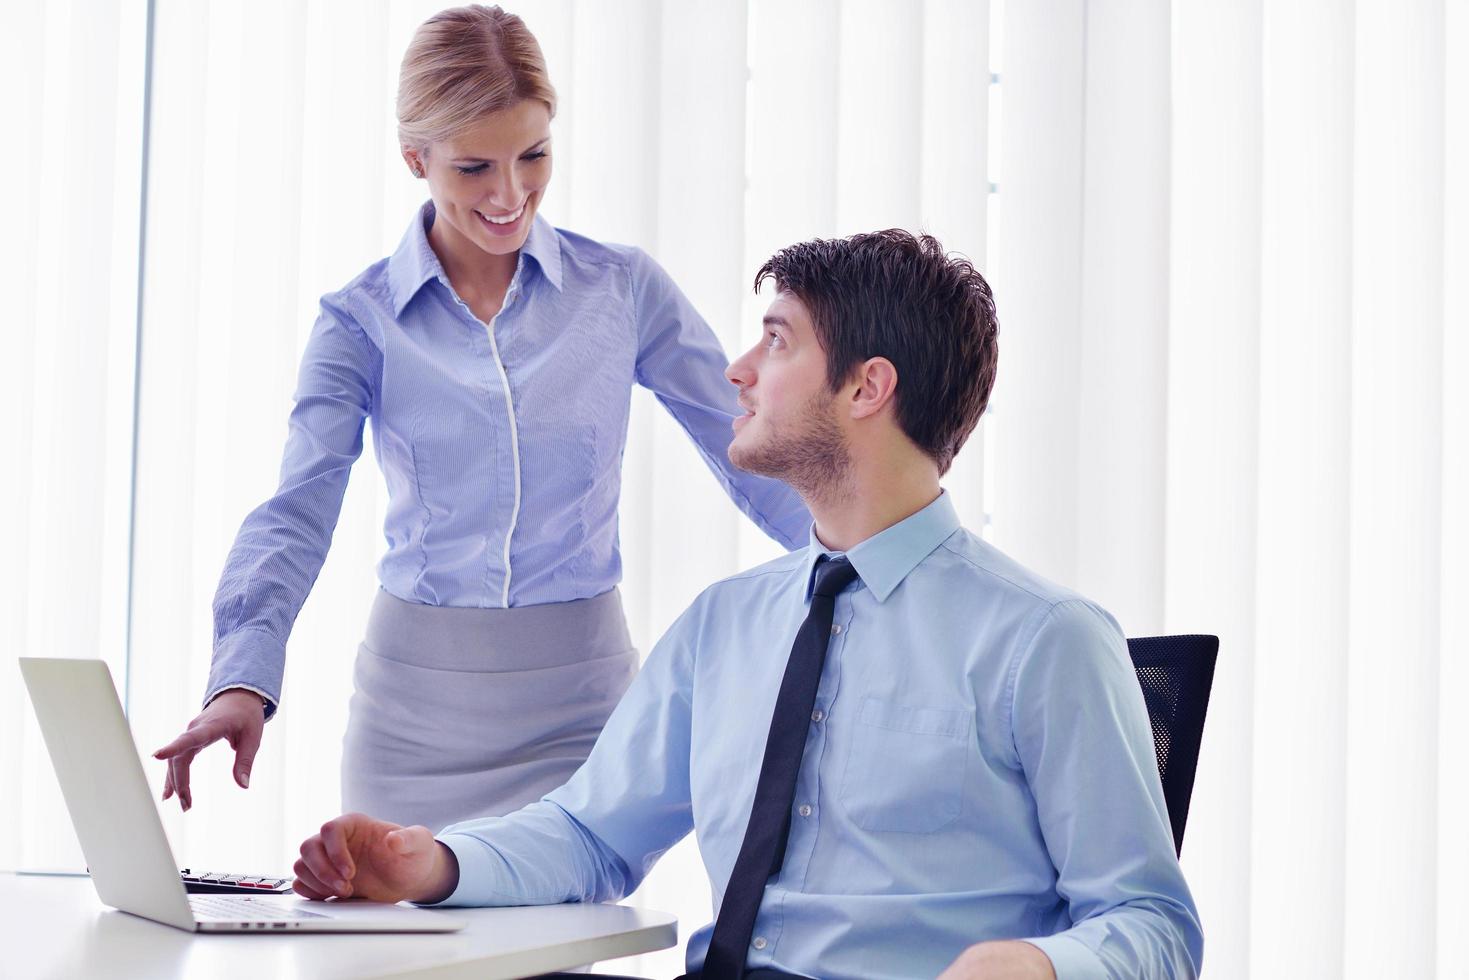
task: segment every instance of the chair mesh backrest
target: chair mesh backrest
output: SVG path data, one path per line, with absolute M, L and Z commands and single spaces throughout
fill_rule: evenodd
M 1218 637 L 1204 635 L 1183 635 L 1128 639 L 1128 648 L 1146 703 L 1153 734 L 1158 767 L 1176 849 L 1180 852 L 1218 648 Z

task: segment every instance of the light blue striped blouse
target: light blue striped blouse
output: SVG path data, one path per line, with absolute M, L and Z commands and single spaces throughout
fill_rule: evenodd
M 226 687 L 248 687 L 278 702 L 288 635 L 325 559 L 353 463 L 362 452 L 364 420 L 372 420 L 375 450 L 389 493 L 380 581 L 388 592 L 407 601 L 443 606 L 508 607 L 581 599 L 605 593 L 621 579 L 617 511 L 632 384 L 647 386 L 679 422 L 732 500 L 771 536 L 790 549 L 805 544 L 811 519 L 797 496 L 783 484 L 736 470 L 726 456 L 737 391 L 722 375 L 728 361 L 714 333 L 657 263 L 637 248 L 597 242 L 535 220 L 499 315 L 487 326 L 458 299 L 426 235 L 435 215 L 430 201 L 412 222 L 396 252 L 321 301 L 321 313 L 305 349 L 277 493 L 247 516 L 226 562 L 214 603 L 215 647 L 207 699 Z

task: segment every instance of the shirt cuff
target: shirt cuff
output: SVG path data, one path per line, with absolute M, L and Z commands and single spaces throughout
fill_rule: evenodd
M 515 901 L 504 888 L 499 888 L 498 873 L 504 862 L 485 842 L 472 835 L 463 833 L 450 833 L 437 836 L 436 840 L 448 847 L 455 854 L 459 872 L 458 881 L 452 893 L 438 903 L 416 903 L 426 907 L 449 906 L 511 906 L 525 903 Z
M 206 705 L 223 691 L 232 688 L 242 688 L 253 691 L 266 699 L 265 716 L 269 720 L 279 703 L 286 645 L 264 630 L 250 628 L 237 631 L 221 638 L 216 645 L 204 704 Z
M 236 683 L 229 685 L 211 693 L 205 698 L 204 704 L 206 708 L 217 697 L 229 690 L 243 690 L 251 692 L 261 698 L 264 712 L 264 718 L 267 722 L 274 714 L 277 706 L 267 694 L 255 687 L 245 684 Z
M 1106 967 L 1093 950 L 1082 942 L 1065 934 L 1061 933 L 1047 937 L 1029 938 L 1023 940 L 1040 949 L 1049 958 L 1058 980 L 1071 980 L 1075 978 L 1100 978 L 1106 976 Z

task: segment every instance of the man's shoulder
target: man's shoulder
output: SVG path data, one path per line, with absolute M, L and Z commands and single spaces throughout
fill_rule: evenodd
M 961 528 L 944 541 L 921 566 L 923 574 L 940 576 L 946 593 L 968 594 L 973 601 L 965 604 L 977 616 L 992 616 L 997 604 L 1017 614 L 1007 618 L 1019 632 L 1029 634 L 1048 620 L 1058 627 L 1075 617 L 1084 620 L 1099 618 L 1115 629 L 1120 629 L 1109 612 L 1097 602 L 1035 571 L 967 529 Z
M 764 613 L 775 608 L 788 596 L 800 581 L 800 571 L 806 559 L 806 548 L 792 552 L 718 580 L 707 586 L 696 596 L 669 630 L 669 635 L 682 635 L 689 632 L 701 633 L 712 627 L 724 632 L 737 624 L 760 621 Z
M 1046 609 L 1068 601 L 1090 602 L 1075 591 L 1051 580 L 1022 564 L 969 530 L 961 527 L 942 542 L 913 571 L 923 577 L 940 576 L 948 588 L 958 590 L 970 589 Z M 718 580 L 705 589 L 699 599 L 740 596 L 803 585 L 799 578 L 808 561 L 808 549 L 801 548 Z
M 800 573 L 807 560 L 807 549 L 802 548 L 718 580 L 704 588 L 691 605 L 690 610 L 706 610 L 714 606 L 731 604 L 744 605 L 758 598 L 769 598 L 779 596 L 800 582 Z
M 705 591 L 705 595 L 747 595 L 753 592 L 783 588 L 791 583 L 808 561 L 808 548 L 799 548 L 793 551 L 782 555 L 714 582 Z
M 1058 603 L 1082 598 L 1078 593 L 1049 579 L 1013 558 L 997 547 L 965 528 L 960 528 L 944 540 L 924 564 L 925 570 L 964 581 L 975 589 L 1004 596 L 1015 601 L 1048 608 Z

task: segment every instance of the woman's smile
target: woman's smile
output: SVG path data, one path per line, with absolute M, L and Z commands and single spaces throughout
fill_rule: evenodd
M 475 214 L 490 233 L 499 236 L 511 236 L 517 234 L 520 229 L 521 221 L 526 209 L 527 202 L 523 202 L 512 211 L 496 214 L 479 209 L 473 209 Z

